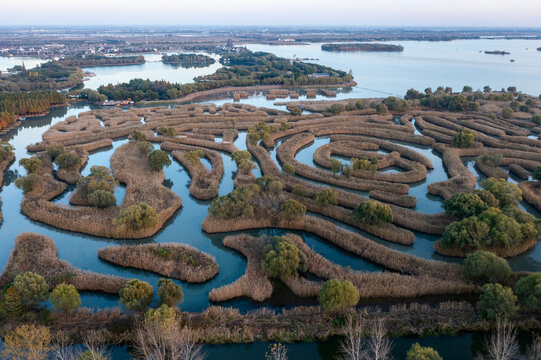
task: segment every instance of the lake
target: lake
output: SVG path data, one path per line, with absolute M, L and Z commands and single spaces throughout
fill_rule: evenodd
M 338 98 L 375 97 L 391 95 L 402 96 L 408 88 L 422 89 L 441 85 L 461 89 L 464 84 L 478 89 L 488 84 L 496 89 L 513 85 L 523 92 L 541 94 L 541 52 L 534 50 L 541 45 L 539 41 L 517 40 L 466 40 L 447 42 L 392 42 L 404 46 L 404 53 L 333 53 L 321 51 L 320 44 L 282 46 L 248 45 L 249 50 L 268 51 L 280 56 L 319 58 L 318 63 L 347 71 L 351 69 L 358 85 L 338 94 Z M 165 176 L 172 189 L 183 198 L 183 206 L 159 233 L 148 239 L 127 241 L 106 239 L 64 231 L 33 221 L 22 215 L 19 208 L 23 193 L 13 185 L 15 178 L 25 172 L 16 162 L 7 172 L 1 192 L 3 219 L 0 229 L 0 267 L 4 267 L 17 235 L 24 231 L 33 231 L 53 238 L 58 248 L 59 257 L 82 269 L 128 277 L 135 277 L 148 282 L 155 287 L 160 276 L 140 270 L 122 268 L 102 261 L 97 256 L 97 250 L 106 246 L 150 242 L 177 242 L 191 245 L 214 256 L 220 267 L 218 276 L 205 284 L 190 284 L 181 282 L 185 297 L 181 308 L 188 311 L 201 311 L 209 306 L 208 294 L 211 289 L 232 282 L 244 273 L 246 261 L 242 255 L 221 245 L 225 234 L 206 234 L 201 231 L 200 225 L 206 215 L 209 202 L 196 200 L 189 195 L 188 187 L 190 182 L 188 174 L 178 162 L 165 169 Z M 85 69 L 96 73 L 85 85 L 94 89 L 102 85 L 126 81 L 136 77 L 187 83 L 197 76 L 213 73 L 220 65 L 216 64 L 201 68 L 182 68 L 160 63 L 160 55 L 145 55 L 148 62 L 142 65 L 91 68 Z M 27 145 L 41 140 L 41 134 L 50 126 L 72 115 L 91 110 L 93 106 L 79 104 L 68 107 L 54 109 L 46 116 L 26 120 L 22 126 L 1 137 L 15 146 L 17 160 L 29 156 L 25 149 Z M 396 339 L 395 357 L 402 360 L 407 349 L 415 341 L 435 347 L 446 360 L 473 359 L 472 349 L 479 348 L 480 335 L 466 334 L 462 336 L 415 339 Z M 429 171 L 426 181 L 412 186 L 410 193 L 418 198 L 417 208 L 428 213 L 442 212 L 440 199 L 426 195 L 427 184 L 447 178 L 439 154 L 428 147 L 407 145 L 431 159 L 435 168 Z M 338 264 L 366 271 L 379 271 L 377 266 L 344 252 L 314 235 L 298 232 L 311 248 Z M 209 359 L 243 359 L 262 358 L 267 346 L 264 342 L 248 345 L 208 346 Z M 290 358 L 334 359 L 338 345 L 336 338 L 322 343 L 289 344 Z M 403 246 L 380 241 L 386 245 L 424 258 L 457 261 L 434 254 L 432 246 L 437 237 L 417 233 L 414 246 Z M 541 245 L 532 250 L 511 260 L 511 266 L 516 270 L 541 271 Z M 90 293 L 82 293 L 83 305 L 94 309 L 118 306 L 118 296 Z M 273 298 L 262 304 L 243 299 L 220 303 L 244 311 L 265 306 L 278 309 L 286 305 L 280 298 Z M 82 173 L 87 174 L 91 165 L 109 166 L 109 158 L 116 148 L 127 140 L 115 140 L 112 147 L 92 153 Z M 219 190 L 221 196 L 233 190 L 233 173 L 237 167 L 227 154 L 222 154 L 225 172 Z M 297 154 L 296 160 L 314 166 L 312 157 L 314 149 L 328 142 L 328 138 L 321 137 Z M 258 106 L 277 107 L 261 94 L 240 101 Z M 23 59 L 0 57 L 0 69 L 13 66 Z M 512 53 L 507 56 L 487 55 L 478 51 L 505 50 Z M 283 234 L 283 230 L 269 229 L 249 232 L 255 236 L 262 233 Z M 245 149 L 245 133 L 241 133 L 234 143 L 240 149 Z M 128 358 L 125 348 L 115 348 L 115 359 Z M 54 201 L 67 202 L 71 188 Z M 483 179 L 471 162 L 465 163 L 479 179 Z M 277 161 L 275 149 L 270 149 L 271 158 Z M 523 203 L 524 208 L 539 216 L 539 214 Z M 233 99 L 221 99 L 214 102 L 222 104 Z M 24 59 L 27 68 L 31 62 L 40 60 Z

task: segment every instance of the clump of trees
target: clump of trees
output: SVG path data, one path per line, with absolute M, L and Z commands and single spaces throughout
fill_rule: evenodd
M 155 209 L 151 206 L 145 203 L 141 203 L 137 205 L 132 205 L 128 207 L 121 210 L 118 217 L 112 222 L 116 226 L 122 226 L 131 231 L 135 231 L 147 228 L 151 228 L 156 226 L 158 222 L 158 218 Z
M 168 154 L 165 151 L 161 150 L 153 150 L 147 157 L 147 162 L 150 167 L 153 171 L 159 171 L 163 169 L 165 167 L 167 167 L 171 165 L 171 161 Z
M 23 167 L 27 172 L 29 174 L 36 174 L 40 168 L 42 164 L 42 163 L 41 159 L 34 157 L 30 158 L 24 158 L 20 160 L 19 161 L 19 165 L 23 166 Z
M 456 112 L 471 111 L 479 111 L 480 105 L 475 100 L 479 99 L 479 95 L 475 93 L 466 96 L 462 94 L 452 94 L 452 89 L 450 88 L 444 89 L 439 87 L 435 94 L 430 88 L 425 89 L 425 94 L 414 89 L 409 89 L 404 97 L 405 100 L 418 100 L 420 105 L 440 110 L 447 110 Z
M 338 201 L 337 200 L 338 192 L 335 190 L 331 188 L 327 188 L 314 195 L 314 200 L 318 206 L 323 207 L 327 207 L 333 205 L 337 205 Z
M 267 141 L 270 139 L 270 135 L 279 131 L 278 127 L 274 125 L 270 125 L 264 122 L 260 122 L 253 126 L 248 129 L 248 134 L 247 134 L 249 141 L 253 144 L 257 144 L 260 140 Z
M 64 146 L 60 144 L 56 145 L 52 144 L 47 146 L 46 149 L 47 154 L 50 156 L 53 161 L 60 155 L 64 153 L 65 151 Z
M 520 278 L 515 287 L 515 292 L 519 300 L 526 308 L 536 310 L 541 310 L 541 273 L 535 273 L 524 277 Z
M 296 200 L 292 199 L 288 199 L 281 204 L 280 208 L 280 212 L 286 220 L 292 221 L 299 220 L 305 216 L 306 212 L 306 206 Z
M 43 113 L 49 110 L 51 106 L 66 104 L 66 99 L 64 95 L 58 92 L 50 91 L 38 91 L 28 92 L 24 91 L 20 92 L 2 91 L 0 94 L 0 112 L 11 116 L 16 115 L 34 115 Z M 14 121 L 14 116 L 11 121 L 5 118 L 3 120 L 11 122 Z
M 158 288 L 159 306 L 166 305 L 170 307 L 174 307 L 178 305 L 183 299 L 183 294 L 182 287 L 176 284 L 170 279 L 165 279 L 163 278 L 158 281 Z
M 176 129 L 172 127 L 160 127 L 157 129 L 157 133 L 163 136 L 165 136 L 174 137 L 176 134 Z
M 213 58 L 203 54 L 185 53 L 178 54 L 174 54 L 168 55 L 166 54 L 162 55 L 162 62 L 169 64 L 176 64 L 180 65 L 193 66 L 197 65 L 202 66 L 210 65 L 215 63 L 215 60 Z
M 443 234 L 441 242 L 446 248 L 455 247 L 467 252 L 486 249 L 499 249 L 503 251 L 510 249 L 532 239 L 536 239 L 539 235 L 538 223 L 535 218 L 518 208 L 518 203 L 521 199 L 522 191 L 515 185 L 499 179 L 490 178 L 481 183 L 484 190 L 478 190 L 470 194 L 457 194 L 444 202 L 444 208 L 452 215 L 460 219 L 448 225 Z
M 480 315 L 485 318 L 490 320 L 503 319 L 507 319 L 516 313 L 517 307 L 516 303 L 518 298 L 514 294 L 512 289 L 498 284 L 493 284 L 489 283 L 484 285 L 479 300 Z
M 331 279 L 324 283 L 321 289 L 318 297 L 318 301 L 325 311 L 332 312 L 343 310 L 344 308 L 354 306 L 358 303 L 360 297 L 358 291 L 352 283 L 348 280 L 342 281 L 335 279 Z
M 109 169 L 102 166 L 91 166 L 90 173 L 88 176 L 80 178 L 77 185 L 77 192 L 83 196 L 94 206 L 100 208 L 105 208 L 116 204 L 116 198 L 114 194 L 115 189 L 118 185 L 118 181 L 114 179 Z
M 252 155 L 249 151 L 243 150 L 240 150 L 233 152 L 231 156 L 232 160 L 236 162 L 238 170 L 242 173 L 245 174 L 249 173 L 251 170 L 256 168 L 258 166 L 252 160 Z
M 66 170 L 71 170 L 76 168 L 80 166 L 82 161 L 81 158 L 74 153 L 72 152 L 63 152 L 63 153 L 57 156 L 54 161 L 58 166 L 59 169 Z
M 131 310 L 143 312 L 148 308 L 152 302 L 153 298 L 153 291 L 151 286 L 146 282 L 134 279 L 127 282 L 122 288 L 119 293 L 120 298 L 120 302 L 126 309 Z
M 377 158 L 373 157 L 369 159 L 367 157 L 366 157 L 359 158 L 353 158 L 351 159 L 352 167 L 353 170 L 368 170 L 372 173 L 375 173 L 377 171 L 379 162 Z
M 295 173 L 295 169 L 293 165 L 289 163 L 285 163 L 282 167 L 283 172 L 289 175 L 294 175 Z
M 477 281 L 495 283 L 501 283 L 505 281 L 510 277 L 511 269 L 508 263 L 505 259 L 501 258 L 490 252 L 484 251 L 478 251 L 469 255 L 465 258 L 464 263 L 468 277 Z
M 459 130 L 452 140 L 452 144 L 454 147 L 463 148 L 470 148 L 473 146 L 476 134 L 476 133 L 471 130 L 464 128 Z
M 353 211 L 353 216 L 355 221 L 360 222 L 366 223 L 370 225 L 381 225 L 387 223 L 391 223 L 393 219 L 392 211 L 389 205 L 383 204 L 379 202 L 371 200 L 369 200 L 360 203 Z
M 39 182 L 40 181 L 40 177 L 37 173 L 40 168 L 42 164 L 41 160 L 38 158 L 24 158 L 19 161 L 19 164 L 27 171 L 27 175 L 20 177 L 15 180 L 15 185 L 22 190 L 25 194 L 32 191 Z M 5 147 L 6 151 L 10 149 L 9 147 Z
M 49 297 L 55 311 L 61 311 L 65 313 L 69 313 L 74 311 L 77 308 L 81 306 L 81 298 L 77 290 L 73 285 L 63 283 L 56 286 L 54 290 L 51 293 Z
M 277 236 L 272 239 L 272 243 L 268 244 L 263 248 L 262 253 L 261 268 L 262 272 L 271 277 L 284 280 L 292 276 L 296 276 L 299 271 L 305 271 L 306 261 L 306 255 L 292 242 L 286 238 L 281 236 Z
M 200 159 L 204 157 L 205 154 L 204 154 L 203 150 L 199 149 L 197 150 L 188 151 L 185 156 L 186 159 L 191 162 L 194 166 L 199 164 L 200 163 Z
M 430 347 L 423 347 L 418 343 L 414 343 L 408 351 L 406 355 L 406 360 L 443 360 L 443 359 L 436 350 Z
M 390 96 L 382 100 L 382 104 L 386 106 L 388 110 L 396 112 L 404 112 L 410 108 L 412 104 L 412 100 L 405 100 L 392 96 Z
M 8 143 L 2 142 L 0 142 L 0 162 L 1 162 L 7 159 L 13 151 L 14 149 L 14 147 Z

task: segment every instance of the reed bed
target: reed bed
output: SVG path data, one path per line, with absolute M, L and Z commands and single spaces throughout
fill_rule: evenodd
M 473 190 L 476 183 L 476 178 L 461 161 L 460 156 L 461 152 L 457 149 L 442 146 L 442 147 L 437 148 L 443 152 L 442 159 L 445 167 L 449 175 L 449 179 L 447 180 L 430 184 L 427 188 L 430 194 L 441 196 L 442 198 L 447 199 L 456 194 L 462 192 L 470 192 Z
M 475 163 L 476 167 L 484 174 L 488 177 L 492 177 L 498 179 L 503 179 L 507 180 L 509 176 L 507 172 L 503 169 L 490 163 L 491 162 L 484 157 L 487 155 L 483 155 L 476 158 Z
M 539 184 L 529 181 L 524 182 L 520 182 L 518 185 L 522 192 L 522 196 L 525 201 L 536 208 L 539 211 L 541 211 L 541 190 Z
M 417 203 L 416 197 L 409 195 L 402 195 L 389 193 L 382 191 L 377 190 L 373 190 L 369 192 L 369 197 L 372 199 L 407 208 L 414 208 Z
M 342 127 L 338 127 L 336 128 L 328 128 L 315 131 L 315 136 L 336 135 L 340 134 L 353 135 L 362 135 L 385 139 L 397 140 L 416 144 L 430 146 L 435 142 L 433 138 L 400 131 L 370 128 Z
M 122 287 L 126 283 L 127 279 L 115 276 L 96 273 L 79 269 L 74 267 L 67 262 L 58 258 L 57 249 L 54 242 L 51 238 L 35 233 L 26 232 L 21 234 L 16 238 L 14 248 L 11 253 L 6 266 L 0 277 L 0 286 L 4 286 L 12 282 L 17 274 L 29 271 L 36 273 L 44 277 L 51 289 L 57 285 L 64 282 L 74 285 L 80 291 L 98 291 L 115 294 L 119 292 Z
M 520 165 L 516 163 L 514 163 L 509 165 L 509 171 L 511 172 L 523 180 L 528 180 L 530 176 L 530 172 Z
M 185 244 L 171 243 L 128 245 L 108 247 L 98 250 L 98 256 L 102 259 L 120 266 L 140 269 L 157 273 L 161 275 L 178 279 L 192 283 L 203 283 L 215 277 L 218 273 L 218 265 L 213 257 L 191 246 Z

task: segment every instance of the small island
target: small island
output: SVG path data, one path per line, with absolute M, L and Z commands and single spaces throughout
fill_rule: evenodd
M 501 55 L 508 55 L 511 53 L 509 52 L 497 50 L 493 50 L 495 51 L 487 51 L 483 52 L 486 54 Z
M 320 47 L 323 51 L 338 52 L 403 52 L 404 48 L 400 45 L 387 44 L 377 43 L 348 43 L 344 44 L 324 44 Z
M 135 56 L 115 56 L 93 55 L 80 55 L 76 56 L 70 56 L 61 59 L 57 62 L 65 66 L 72 67 L 89 67 L 112 66 L 116 66 L 137 65 L 145 63 L 145 59 L 143 55 Z
M 162 62 L 168 64 L 187 66 L 205 66 L 210 65 L 215 63 L 215 60 L 211 57 L 206 55 L 190 53 L 184 54 L 175 54 L 171 55 L 163 54 L 162 57 Z
M 538 50 L 536 51 L 541 51 L 541 47 L 540 47 L 536 49 Z

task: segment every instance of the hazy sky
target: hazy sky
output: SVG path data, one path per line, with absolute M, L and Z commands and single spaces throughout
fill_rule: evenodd
M 540 27 L 541 0 L 371 0 L 197 0 L 23 0 L 1 0 L 0 11 L 0 25 L 114 25 L 137 24 L 202 25 L 343 25 L 366 26 L 374 25 L 439 26 L 495 26 Z

